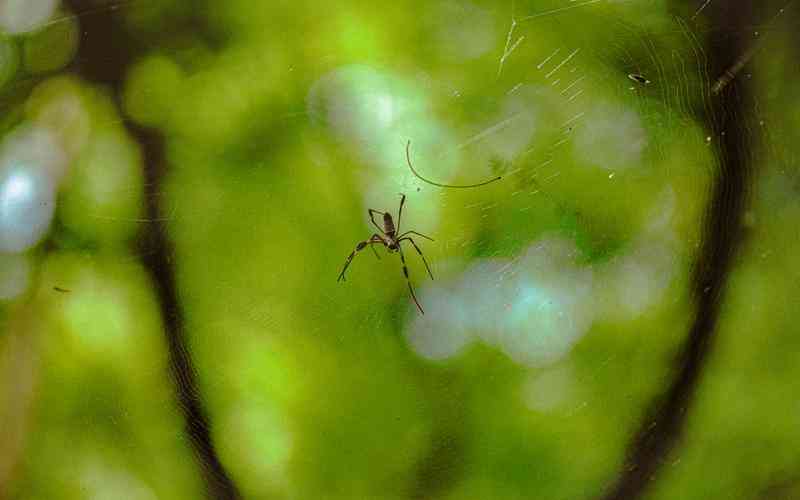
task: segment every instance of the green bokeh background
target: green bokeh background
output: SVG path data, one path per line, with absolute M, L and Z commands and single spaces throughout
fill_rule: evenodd
M 616 478 L 631 436 L 654 398 L 667 384 L 694 310 L 689 291 L 711 182 L 715 179 L 714 140 L 691 110 L 710 82 L 697 55 L 709 25 L 687 23 L 664 2 L 602 2 L 527 20 L 526 16 L 562 8 L 561 2 L 507 2 L 292 3 L 245 0 L 211 3 L 152 0 L 99 7 L 124 28 L 135 57 L 117 86 L 92 82 L 78 71 L 82 48 L 74 41 L 86 16 L 72 16 L 67 6 L 39 31 L 0 40 L 3 135 L 25 122 L 55 130 L 70 158 L 51 233 L 29 256 L 33 264 L 30 290 L 4 304 L 0 351 L 0 499 L 201 498 L 205 487 L 176 398 L 158 296 L 145 266 L 150 224 L 164 223 L 171 246 L 181 318 L 218 457 L 245 498 L 573 499 L 595 496 Z M 743 242 L 724 298 L 718 337 L 688 416 L 686 433 L 647 495 L 652 499 L 760 498 L 797 498 L 800 442 L 796 307 L 800 280 L 796 168 L 797 100 L 790 33 L 776 29 L 747 70 L 757 96 L 761 142 Z M 528 366 L 489 342 L 476 340 L 446 359 L 428 360 L 414 349 L 407 334 L 421 320 L 409 299 L 398 256 L 358 255 L 344 284 L 335 279 L 353 245 L 371 234 L 366 208 L 396 211 L 400 191 L 408 194 L 404 225 L 435 237 L 421 244 L 439 283 L 451 284 L 472 265 L 494 259 L 514 259 L 548 237 L 572 244 L 568 267 L 592 272 L 591 324 L 564 356 Z M 618 263 L 653 250 L 665 256 L 643 280 L 662 283 L 654 299 L 631 313 Z M 145 156 L 133 127 L 149 130 L 163 139 L 164 176 L 156 192 L 144 182 Z M 416 180 L 405 165 L 405 141 L 412 140 L 415 165 L 437 179 L 460 184 L 502 174 L 504 180 L 475 190 L 443 190 Z M 442 322 L 440 336 L 481 336 L 474 325 Z M 425 305 L 425 269 L 408 251 L 411 277 Z M 161 217 L 153 222 L 144 211 L 146 196 L 156 197 Z M 541 323 L 532 314 L 523 324 L 534 336 Z M 470 285 L 491 295 L 496 279 Z M 554 77 L 547 72 L 579 49 Z M 646 74 L 650 84 L 635 83 L 628 74 Z M 503 59 L 504 49 L 522 36 L 523 40 Z M 456 314 L 433 307 L 426 316 Z M 574 92 L 561 91 L 580 77 Z M 537 67 L 558 49 L 549 66 Z

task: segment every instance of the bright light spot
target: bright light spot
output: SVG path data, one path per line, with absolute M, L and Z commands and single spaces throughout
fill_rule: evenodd
M 0 250 L 13 253 L 25 251 L 35 245 L 46 233 L 52 220 L 55 209 L 55 189 L 50 179 L 26 165 L 22 165 L 15 168 L 6 167 L 0 175 Z
M 493 118 L 491 124 L 485 124 L 484 132 L 491 132 L 486 137 L 486 141 L 490 146 L 493 152 L 506 161 L 510 160 L 530 146 L 531 141 L 537 131 L 548 96 L 538 95 L 540 91 L 537 87 L 526 85 L 521 87 L 514 93 L 506 98 L 501 113 Z
M 502 351 L 518 364 L 534 367 L 549 366 L 565 358 L 598 316 L 617 321 L 636 318 L 663 299 L 666 291 L 679 269 L 673 220 L 678 202 L 673 189 L 666 189 L 656 201 L 647 218 L 650 222 L 633 242 L 629 250 L 607 263 L 592 268 L 576 263 L 577 251 L 570 242 L 560 239 L 542 239 L 514 259 L 485 259 L 472 265 L 456 278 L 437 280 L 436 285 L 423 287 L 420 296 L 428 314 L 421 318 L 411 305 L 408 312 L 416 317 L 405 332 L 407 342 L 415 352 L 426 359 L 439 360 L 456 356 L 472 341 L 481 341 Z
M 54 215 L 57 182 L 65 167 L 64 154 L 50 133 L 40 128 L 23 126 L 8 135 L 0 146 L 0 251 L 15 253 L 24 251 L 35 245 L 46 233 Z
M 0 254 L 0 299 L 5 300 L 10 300 L 15 298 L 22 294 L 29 286 L 31 266 L 28 256 L 17 254 Z
M 412 89 L 398 78 L 367 66 L 354 65 L 340 68 L 322 77 L 311 87 L 307 99 L 307 105 L 310 116 L 329 127 L 342 139 L 358 146 L 359 150 L 370 151 L 389 143 L 400 151 L 407 136 L 396 128 L 406 118 L 413 117 L 421 111 L 419 99 L 414 99 Z
M 518 363 L 533 366 L 550 364 L 565 356 L 591 324 L 594 314 L 591 292 L 593 274 L 590 269 L 578 266 L 575 262 L 577 252 L 569 242 L 557 238 L 542 241 L 530 248 L 527 253 L 516 265 L 512 264 L 507 272 L 513 269 L 515 273 L 504 287 L 511 292 L 507 297 L 508 302 L 506 314 L 499 323 L 503 350 Z
M 32 179 L 21 174 L 15 173 L 7 180 L 3 189 L 2 197 L 7 199 L 8 198 L 26 198 L 32 196 L 34 188 Z
M 604 302 L 604 314 L 615 319 L 628 320 L 639 316 L 663 299 L 666 290 L 680 268 L 676 252 L 677 240 L 673 226 L 673 220 L 678 201 L 673 189 L 667 187 L 658 198 L 646 218 L 649 222 L 640 235 L 633 241 L 629 250 L 613 260 L 602 269 L 595 294 L 600 302 Z
M 576 251 L 570 243 L 557 239 L 541 240 L 517 259 L 491 259 L 475 264 L 447 288 L 427 288 L 422 296 L 424 304 L 433 306 L 427 317 L 415 320 L 405 332 L 408 342 L 417 353 L 429 359 L 440 359 L 454 356 L 473 339 L 470 332 L 475 332 L 483 342 L 500 349 L 516 362 L 528 366 L 548 365 L 561 359 L 587 330 L 594 316 L 594 307 L 591 295 L 593 272 L 575 264 Z
M 6 169 L 13 165 L 23 166 L 29 169 L 33 169 L 52 180 L 56 184 L 64 176 L 67 166 L 66 155 L 54 133 L 44 127 L 27 125 L 19 127 L 5 137 L 0 148 L 0 170 Z
M 386 120 L 391 117 L 379 111 L 382 102 L 384 108 L 389 107 L 392 99 L 389 78 L 385 75 L 366 66 L 349 66 L 334 71 L 324 76 L 313 85 L 308 96 L 309 113 L 315 118 L 328 125 L 342 137 L 366 144 L 374 141 L 374 134 L 383 130 L 391 124 Z
M 588 164 L 609 170 L 620 170 L 637 166 L 642 166 L 641 156 L 648 142 L 647 134 L 637 114 L 619 107 L 615 107 L 607 105 L 598 105 L 585 116 L 585 123 L 576 130 L 575 140 L 573 149 L 576 155 Z
M 57 5 L 57 0 L 3 0 L 0 4 L 0 29 L 11 34 L 19 34 L 34 30 L 38 28 L 51 18 Z
M 394 115 L 393 111 L 394 107 L 391 97 L 387 95 L 379 95 L 375 97 L 376 102 L 377 116 L 379 122 L 388 124 L 392 122 Z
M 615 292 L 618 306 L 623 314 L 629 317 L 637 317 L 662 298 L 664 292 L 675 274 L 674 270 L 676 266 L 675 258 L 670 249 L 659 244 L 640 242 L 634 250 L 617 261 L 607 270 L 609 279 L 606 284 L 606 292 L 611 291 Z
M 577 333 L 572 323 L 573 315 L 578 311 L 573 311 L 567 300 L 564 300 L 564 292 L 556 288 L 523 286 L 516 300 L 509 305 L 509 317 L 506 325 L 505 334 L 502 338 L 504 349 L 508 355 L 521 364 L 534 365 L 545 364 L 562 356 L 570 347 Z
M 411 85 L 393 74 L 362 65 L 348 65 L 328 73 L 313 84 L 307 96 L 307 108 L 311 117 L 360 157 L 364 169 L 357 174 L 365 193 L 365 207 L 390 211 L 396 215 L 399 191 L 409 194 L 409 211 L 406 227 L 422 231 L 432 231 L 440 212 L 438 201 L 428 197 L 413 199 L 412 190 L 421 183 L 411 172 L 406 164 L 405 149 L 406 141 L 412 138 L 412 161 L 441 179 L 449 180 L 455 169 L 464 169 L 456 153 L 442 158 L 441 144 L 449 144 L 446 131 L 430 121 L 423 96 Z M 429 213 L 425 228 L 416 227 L 415 214 Z M 348 164 L 338 163 L 338 168 Z
M 438 286 L 425 289 L 420 299 L 428 312 L 426 315 L 416 315 L 414 322 L 406 332 L 408 342 L 417 353 L 424 358 L 431 360 L 443 360 L 454 356 L 458 354 L 473 341 L 473 337 L 464 320 L 471 314 L 466 310 L 464 302 L 451 300 L 453 289 L 446 289 Z
M 471 136 L 472 140 L 478 139 L 488 145 L 493 155 L 506 161 L 511 161 L 520 155 L 552 148 L 556 144 L 564 141 L 565 133 L 564 124 L 573 122 L 583 114 L 571 112 L 556 88 L 551 85 L 518 84 L 514 87 L 514 91 L 505 97 L 500 112 L 482 125 L 480 131 Z

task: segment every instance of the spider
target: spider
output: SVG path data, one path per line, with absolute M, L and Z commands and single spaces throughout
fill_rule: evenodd
M 373 249 L 376 257 L 380 258 L 372 245 L 381 244 L 390 252 L 399 252 L 405 276 L 411 296 L 420 312 L 424 315 L 424 311 L 417 299 L 410 280 L 401 244 L 404 241 L 409 241 L 420 256 L 431 279 L 434 279 L 431 270 L 420 248 L 411 237 L 406 235 L 412 234 L 433 241 L 433 238 L 414 231 L 409 231 L 399 234 L 402 211 L 406 196 L 401 193 L 401 197 L 396 227 L 390 213 L 367 209 L 372 223 L 380 232 L 372 234 L 369 239 L 359 242 L 348 257 L 337 281 L 345 281 L 345 273 L 356 253 L 368 246 Z M 383 215 L 383 227 L 379 226 L 374 219 L 375 214 Z

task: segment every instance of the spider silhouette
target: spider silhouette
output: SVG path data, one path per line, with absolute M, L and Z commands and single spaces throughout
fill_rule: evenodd
M 377 244 L 383 245 L 390 253 L 399 252 L 404 273 L 411 296 L 422 315 L 424 311 L 416 297 L 412 286 L 401 245 L 402 241 L 409 241 L 420 256 L 431 279 L 434 279 L 428 263 L 419 247 L 411 237 L 406 235 L 412 234 L 433 241 L 433 238 L 414 231 L 407 231 L 399 235 L 402 212 L 406 196 L 401 193 L 401 197 L 396 227 L 390 213 L 367 209 L 372 223 L 380 232 L 372 234 L 369 239 L 359 242 L 348 257 L 337 281 L 345 281 L 345 272 L 356 254 L 368 246 L 375 251 L 372 245 Z M 383 227 L 379 226 L 374 219 L 375 214 L 383 215 Z M 380 258 L 376 252 L 376 257 Z

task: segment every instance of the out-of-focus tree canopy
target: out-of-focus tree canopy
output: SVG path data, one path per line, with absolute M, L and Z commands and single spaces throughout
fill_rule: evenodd
M 0 0 L 0 499 L 178 499 L 199 498 L 355 499 L 800 498 L 798 327 L 792 315 L 800 295 L 797 148 L 797 7 L 779 2 L 580 1 L 288 2 L 246 0 Z M 413 240 L 400 242 L 404 258 L 380 243 L 357 252 L 342 282 L 336 278 L 356 245 L 384 229 L 370 223 L 369 208 L 388 213 Z M 441 188 L 414 176 L 408 161 L 425 177 L 444 184 L 470 184 L 500 176 L 501 180 L 473 188 Z

